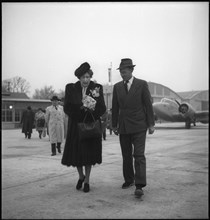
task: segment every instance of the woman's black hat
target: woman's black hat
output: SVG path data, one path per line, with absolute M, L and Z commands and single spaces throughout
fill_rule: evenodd
M 78 79 L 79 78 L 90 70 L 90 66 L 89 63 L 85 62 L 86 63 L 82 63 L 75 71 L 75 77 L 76 75 Z

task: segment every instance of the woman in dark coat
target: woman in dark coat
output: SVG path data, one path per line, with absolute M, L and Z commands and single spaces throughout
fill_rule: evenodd
M 76 167 L 79 175 L 79 179 L 76 186 L 76 189 L 81 189 L 84 181 L 84 185 L 83 192 L 89 192 L 89 179 L 92 165 L 98 164 L 102 164 L 102 137 L 83 140 L 79 140 L 78 128 L 77 127 L 78 122 L 82 122 L 86 114 L 87 114 L 86 120 L 92 120 L 91 111 L 95 119 L 99 119 L 103 115 L 106 110 L 103 93 L 103 86 L 90 80 L 93 74 L 89 64 L 86 62 L 82 64 L 77 68 L 75 72 L 75 76 L 80 80 L 75 83 L 71 83 L 67 84 L 65 90 L 64 111 L 69 117 L 67 136 L 65 146 L 61 163 L 64 165 Z M 87 95 L 91 96 L 96 102 L 95 106 L 92 110 L 88 110 L 84 106 L 84 100 Z M 84 176 L 83 169 L 83 165 L 85 168 L 85 174 Z
M 28 105 L 27 110 L 24 111 L 22 115 L 21 121 L 22 127 L 22 133 L 26 134 L 25 135 L 25 139 L 26 138 L 30 139 L 31 138 L 32 130 L 34 125 L 35 115 L 31 108 L 31 106 L 29 106 Z

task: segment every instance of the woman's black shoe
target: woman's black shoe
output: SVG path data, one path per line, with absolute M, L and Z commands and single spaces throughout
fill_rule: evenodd
M 85 179 L 85 175 L 84 178 L 81 180 L 80 178 L 77 183 L 76 188 L 78 190 L 82 188 L 82 185 Z
M 90 190 L 89 184 L 87 183 L 85 183 L 84 186 L 83 191 L 85 192 L 89 192 Z

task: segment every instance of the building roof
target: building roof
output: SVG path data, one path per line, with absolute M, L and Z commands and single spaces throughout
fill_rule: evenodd
M 51 101 L 50 100 L 42 99 L 30 99 L 26 98 L 28 99 L 24 99 L 10 98 L 5 97 L 1 99 L 3 100 L 2 101 L 18 102 L 25 102 L 29 103 L 36 102 L 43 103 L 41 102 L 46 103 L 51 103 Z
M 177 92 L 182 98 L 187 99 L 192 99 L 193 97 L 194 96 L 202 92 L 204 92 L 204 90 L 200 91 L 202 90 L 198 91 L 189 91 L 181 92 Z
M 13 99 L 29 99 L 29 97 L 25 94 L 27 93 L 20 93 L 6 92 L 2 92 L 2 98 Z
M 167 89 L 173 93 L 181 99 L 182 99 L 182 95 L 181 97 L 180 94 L 174 91 L 168 87 L 164 85 L 157 83 L 149 81 L 147 82 L 149 86 L 149 84 L 151 84 L 158 85 Z

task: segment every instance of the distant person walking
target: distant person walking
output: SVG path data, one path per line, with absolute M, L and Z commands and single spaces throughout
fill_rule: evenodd
M 109 129 L 109 132 L 111 136 L 112 134 L 112 109 L 109 109 L 108 113 L 107 114 L 107 129 Z
M 106 109 L 103 93 L 103 89 L 102 85 L 91 81 L 92 76 L 94 72 L 90 69 L 90 65 L 86 62 L 78 67 L 75 71 L 75 75 L 79 80 L 75 83 L 70 83 L 66 85 L 65 91 L 64 112 L 69 116 L 67 136 L 62 160 L 61 162 L 63 165 L 76 167 L 79 175 L 79 179 L 76 186 L 77 190 L 81 189 L 84 181 L 84 186 L 83 190 L 86 194 L 90 189 L 89 181 L 91 170 L 91 166 L 97 164 L 95 163 L 102 164 L 102 137 L 94 138 L 90 138 L 83 140 L 79 140 L 78 123 L 83 121 L 86 116 L 87 121 L 93 121 L 91 113 L 96 120 L 100 120 L 100 118 L 104 113 Z M 83 166 L 85 169 L 85 175 L 83 172 Z
M 56 154 L 56 147 L 59 153 L 61 153 L 61 145 L 64 139 L 64 121 L 65 115 L 63 110 L 63 106 L 62 106 L 57 103 L 61 100 L 56 96 L 53 96 L 51 100 L 52 101 L 52 105 L 46 108 L 46 113 L 45 118 L 46 122 L 46 126 L 48 126 L 49 136 L 51 144 L 51 149 L 52 153 L 51 156 L 55 156 Z
M 48 135 L 49 138 L 49 133 L 48 124 L 46 122 L 46 109 L 44 109 L 42 110 L 45 116 L 45 128 L 44 126 L 45 133 L 44 131 L 45 135 Z M 49 140 L 50 142 L 50 137 Z
M 123 175 L 125 181 L 122 186 L 123 189 L 127 188 L 131 186 L 135 183 L 136 189 L 134 193 L 137 196 L 142 196 L 143 192 L 142 188 L 146 186 L 146 166 L 145 149 L 146 133 L 148 128 L 151 135 L 154 131 L 154 116 L 150 92 L 148 86 L 147 82 L 143 80 L 135 78 L 132 74 L 135 66 L 130 58 L 125 58 L 127 59 L 122 59 L 119 68 L 120 73 L 123 80 L 115 84 L 113 89 L 112 110 L 112 124 L 113 130 L 115 134 L 119 135 L 120 142 L 123 160 Z M 133 166 L 133 158 L 134 156 L 134 161 L 135 173 Z
M 41 139 L 42 137 L 42 133 L 45 128 L 45 114 L 42 109 L 43 108 L 39 108 L 35 115 L 35 124 L 36 130 L 37 130 L 39 134 L 39 138 Z
M 32 129 L 33 129 L 35 116 L 34 112 L 32 110 L 31 106 L 29 106 L 28 105 L 27 110 L 24 111 L 21 118 L 22 129 L 22 133 L 26 134 L 25 135 L 25 138 L 31 139 Z
M 67 135 L 68 124 L 68 120 L 69 122 L 70 120 L 67 114 L 63 113 L 65 114 L 64 123 L 64 139 L 66 139 Z M 64 98 L 65 97 L 61 98 L 59 104 L 62 106 L 64 106 Z
M 107 110 L 101 117 L 102 128 L 102 132 L 103 140 L 106 140 L 106 134 L 107 120 Z

